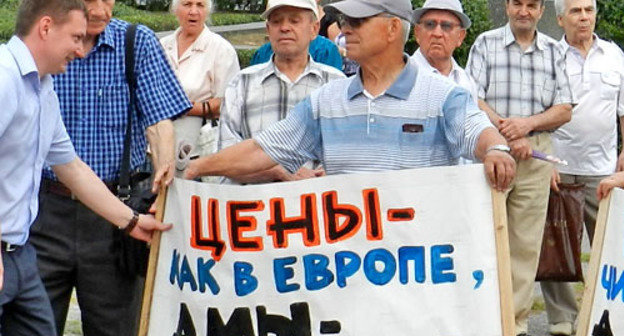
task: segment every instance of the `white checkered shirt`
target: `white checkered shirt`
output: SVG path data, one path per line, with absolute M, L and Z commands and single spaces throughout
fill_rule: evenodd
M 272 60 L 268 62 L 249 67 L 240 71 L 230 82 L 226 88 L 224 100 L 221 110 L 220 135 L 218 149 L 223 149 L 243 140 L 248 139 L 262 131 L 271 125 L 285 118 L 289 111 L 293 107 L 314 90 L 331 80 L 344 77 L 343 73 L 332 67 L 314 61 L 310 58 L 309 64 L 297 80 L 291 81 L 277 69 Z
M 484 100 L 502 117 L 528 117 L 542 112 L 554 105 L 563 104 L 573 104 L 573 97 L 566 72 L 561 50 L 557 41 L 543 34 L 538 32 L 532 45 L 524 51 L 517 42 L 508 24 L 503 27 L 483 33 L 477 39 L 471 49 L 466 69 L 477 85 L 478 91 L 478 98 Z

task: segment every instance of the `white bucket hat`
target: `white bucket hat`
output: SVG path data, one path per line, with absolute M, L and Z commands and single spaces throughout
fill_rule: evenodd
M 417 24 L 422 16 L 429 10 L 433 9 L 444 10 L 450 11 L 460 19 L 462 28 L 466 29 L 470 27 L 471 21 L 468 16 L 464 14 L 462 5 L 459 0 L 427 0 L 424 4 L 422 8 L 415 9 L 414 14 L 413 23 Z

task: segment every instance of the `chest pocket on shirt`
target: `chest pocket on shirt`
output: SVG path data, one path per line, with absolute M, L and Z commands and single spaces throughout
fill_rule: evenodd
M 601 73 L 601 84 L 602 84 L 600 89 L 601 93 L 601 98 L 610 100 L 615 99 L 620 87 L 621 79 L 619 73 L 612 71 L 606 71 Z
M 123 84 L 115 84 L 111 85 L 108 85 L 98 89 L 96 93 L 97 96 L 98 116 L 102 125 L 112 128 L 124 130 L 126 124 L 128 103 L 127 90 L 126 86 Z
M 408 150 L 412 151 L 424 147 L 430 147 L 433 143 L 433 139 L 430 133 L 432 128 L 437 126 L 435 121 L 431 119 L 420 121 L 414 124 L 410 124 L 406 127 L 400 127 L 398 131 L 399 131 L 399 142 L 401 150 Z M 416 125 L 416 127 L 408 127 Z M 404 132 L 403 128 L 407 128 Z

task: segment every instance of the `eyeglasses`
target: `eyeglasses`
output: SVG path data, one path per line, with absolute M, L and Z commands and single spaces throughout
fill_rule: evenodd
M 460 27 L 461 25 L 447 21 L 443 21 L 439 22 L 434 20 L 425 20 L 418 23 L 428 31 L 432 31 L 436 29 L 438 25 L 439 25 L 444 32 L 447 33 L 451 32 L 455 27 Z
M 389 18 L 394 16 L 389 14 L 383 13 L 375 15 L 367 17 L 359 18 L 350 17 L 343 14 L 339 14 L 337 17 L 337 21 L 338 25 L 340 28 L 344 27 L 348 25 L 350 27 L 354 29 L 357 29 L 368 20 L 374 17 L 385 17 Z

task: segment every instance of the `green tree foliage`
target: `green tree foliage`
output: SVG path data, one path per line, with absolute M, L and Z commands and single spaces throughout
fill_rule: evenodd
M 237 50 L 236 50 L 240 66 L 241 70 L 242 69 L 249 66 L 252 58 L 255 51 L 254 49 L 239 49 Z
M 462 3 L 464 11 L 472 21 L 472 25 L 467 31 L 467 35 L 462 46 L 456 49 L 454 55 L 455 58 L 460 65 L 464 66 L 466 62 L 470 48 L 477 36 L 483 32 L 492 29 L 492 23 L 489 17 L 489 6 L 487 0 L 463 0 Z M 412 35 L 406 46 L 406 51 L 411 55 L 418 47 Z M 412 0 L 413 7 L 416 8 L 422 7 L 425 1 L 423 0 Z
M 624 29 L 622 29 L 622 24 L 624 24 L 624 1 L 620 0 L 598 0 L 597 3 L 598 8 L 596 32 L 601 38 L 612 40 L 620 46 L 620 48 L 624 48 Z
M 15 18 L 18 6 L 18 0 L 0 0 L 0 42 L 7 41 L 13 34 L 15 27 Z
M 252 13 L 261 13 L 265 10 L 266 6 L 267 0 L 215 0 L 216 7 L 221 11 L 242 11 Z
M 115 5 L 113 13 L 114 17 L 133 23 L 137 23 L 145 25 L 155 31 L 165 31 L 177 29 L 178 23 L 174 15 L 166 11 L 149 11 L 135 8 L 119 0 Z M 0 43 L 6 41 L 13 35 L 15 23 L 15 16 L 18 8 L 19 0 L 0 0 Z M 233 13 L 225 13 L 219 12 L 211 14 L 211 20 L 213 25 L 224 25 L 245 23 L 261 21 L 259 14 Z

